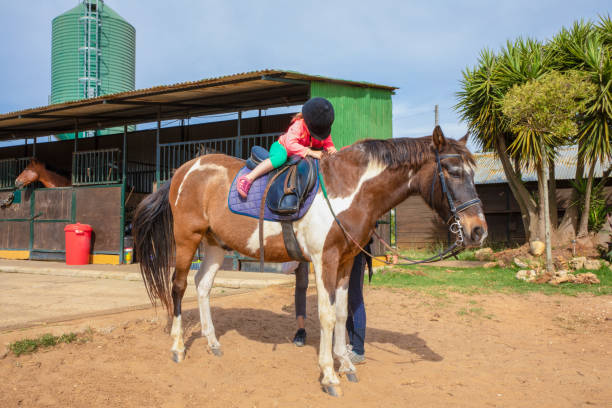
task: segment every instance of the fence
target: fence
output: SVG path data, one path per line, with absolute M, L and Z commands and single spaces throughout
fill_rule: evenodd
M 206 154 L 217 153 L 221 153 L 245 159 L 250 155 L 250 151 L 253 146 L 258 145 L 268 149 L 271 145 L 278 137 L 281 133 L 270 133 L 266 134 L 244 135 L 239 137 L 212 139 L 196 141 L 179 142 L 160 144 L 160 181 L 163 182 L 171 178 L 174 171 L 187 161 Z
M 155 179 L 155 174 L 156 168 L 155 164 L 135 162 L 127 162 L 126 171 L 126 180 L 128 191 L 132 190 L 137 193 L 152 193 L 152 186 Z
M 119 183 L 121 179 L 121 169 L 120 165 L 121 149 L 104 149 L 102 150 L 82 151 L 73 153 L 72 166 L 72 185 L 81 185 L 110 184 Z
M 25 158 L 11 159 L 6 159 L 0 160 L 0 190 L 11 190 L 15 188 L 15 180 L 20 173 L 26 168 L 32 157 L 23 157 Z

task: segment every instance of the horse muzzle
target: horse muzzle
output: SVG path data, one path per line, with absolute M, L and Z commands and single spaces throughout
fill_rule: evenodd
M 488 235 L 488 227 L 486 222 L 481 214 L 477 214 L 479 215 L 462 216 L 461 221 L 463 229 L 464 239 L 463 244 L 468 248 L 481 246 Z
M 15 182 L 15 188 L 17 189 L 21 189 L 25 184 L 25 182 L 17 180 Z

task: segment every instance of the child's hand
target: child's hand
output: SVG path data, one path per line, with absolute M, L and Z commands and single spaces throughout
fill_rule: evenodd
M 310 149 L 308 149 L 307 156 L 310 156 L 317 159 L 321 159 L 322 155 L 322 151 L 317 151 Z
M 337 151 L 337 149 L 333 146 L 330 147 L 326 149 L 327 153 L 332 154 L 336 153 Z

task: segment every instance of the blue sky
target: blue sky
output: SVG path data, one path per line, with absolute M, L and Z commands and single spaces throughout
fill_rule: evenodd
M 366 81 L 400 87 L 394 98 L 394 136 L 422 136 L 431 132 L 434 121 L 434 104 L 440 105 L 440 122 L 447 136 L 459 138 L 467 129 L 452 108 L 463 68 L 475 64 L 480 50 L 486 47 L 497 50 L 508 40 L 527 35 L 544 41 L 579 18 L 597 20 L 597 15 L 610 13 L 610 1 L 554 1 L 526 0 L 500 1 L 350 1 L 316 0 L 308 2 L 277 1 L 197 0 L 107 0 L 107 4 L 136 27 L 136 88 L 143 88 L 267 68 L 282 69 L 359 81 Z M 0 113 L 45 105 L 50 92 L 51 22 L 53 18 L 78 4 L 78 0 L 57 0 L 32 2 L 1 0 L 0 5 L 0 91 Z

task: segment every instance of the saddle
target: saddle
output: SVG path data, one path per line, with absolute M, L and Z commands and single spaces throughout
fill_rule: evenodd
M 264 261 L 264 215 L 266 205 L 270 211 L 282 215 L 297 214 L 304 200 L 315 184 L 317 176 L 317 167 L 314 161 L 309 158 L 302 159 L 298 156 L 292 156 L 285 164 L 272 172 L 263 194 L 260 207 L 259 228 L 260 262 L 260 270 L 263 271 Z M 293 260 L 307 261 L 302 253 L 294 233 L 291 221 L 281 221 L 284 242 L 287 252 Z M 254 146 L 251 151 L 251 155 L 247 162 L 247 168 L 252 170 L 258 164 L 269 157 L 269 152 L 260 146 Z
M 305 199 L 316 183 L 317 171 L 316 165 L 312 159 L 308 157 L 303 159 L 296 155 L 289 157 L 286 163 L 271 172 L 268 186 L 266 188 L 268 194 L 264 194 L 266 205 L 272 212 L 281 215 L 289 215 L 296 214 L 300 209 Z M 269 152 L 265 149 L 259 146 L 254 146 L 251 151 L 251 155 L 247 161 L 246 166 L 252 170 L 258 164 L 269 157 Z

